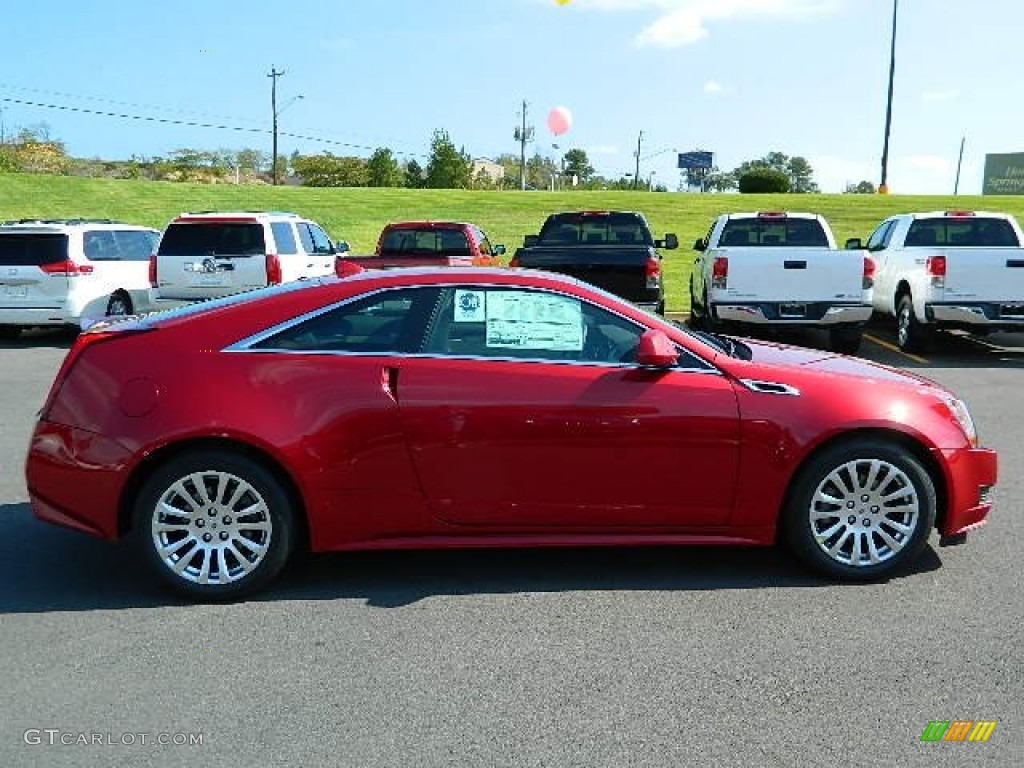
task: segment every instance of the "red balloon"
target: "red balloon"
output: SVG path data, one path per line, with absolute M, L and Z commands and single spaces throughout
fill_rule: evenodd
M 571 112 L 567 108 L 559 106 L 552 109 L 549 114 L 547 120 L 548 127 L 552 134 L 558 136 L 565 133 L 570 129 L 572 122 Z

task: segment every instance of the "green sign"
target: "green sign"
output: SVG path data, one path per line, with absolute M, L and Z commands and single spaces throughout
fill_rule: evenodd
M 1012 154 L 986 154 L 983 189 L 983 195 L 1024 195 L 1024 153 Z

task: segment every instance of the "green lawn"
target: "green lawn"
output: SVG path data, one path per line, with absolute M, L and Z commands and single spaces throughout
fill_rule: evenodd
M 678 233 L 682 249 L 664 254 L 670 311 L 688 310 L 687 284 L 694 253 L 689 249 L 695 239 L 704 234 L 713 218 L 721 213 L 755 210 L 812 211 L 827 217 L 840 243 L 849 237 L 866 237 L 880 220 L 894 213 L 958 208 L 1003 211 L 1024 219 L 1024 196 L 986 197 L 969 196 L 791 195 L 747 196 L 633 192 L 549 192 L 320 188 L 213 185 L 79 178 L 29 174 L 0 174 L 0 219 L 35 217 L 102 217 L 163 228 L 172 217 L 186 210 L 290 210 L 322 223 L 334 238 L 347 240 L 358 255 L 371 252 L 382 227 L 390 221 L 413 219 L 466 220 L 480 225 L 495 243 L 505 243 L 510 256 L 525 234 L 536 233 L 546 214 L 562 210 L 591 209 L 639 210 L 646 215 L 656 234 Z

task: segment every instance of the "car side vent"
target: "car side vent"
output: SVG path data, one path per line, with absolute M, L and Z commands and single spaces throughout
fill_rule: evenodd
M 768 394 L 795 396 L 800 396 L 800 391 L 792 386 L 776 382 L 742 379 L 741 383 L 749 389 L 753 391 Z

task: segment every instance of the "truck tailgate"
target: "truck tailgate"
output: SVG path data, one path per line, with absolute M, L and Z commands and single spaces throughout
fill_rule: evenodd
M 965 247 L 939 249 L 933 254 L 946 256 L 946 280 L 942 300 L 955 302 L 962 299 L 981 300 L 988 302 L 1024 302 L 1024 248 L 995 247 L 991 248 Z M 923 254 L 933 255 L 931 249 L 922 249 Z
M 641 298 L 646 291 L 647 276 L 646 265 L 651 253 L 646 247 L 634 248 L 625 248 L 618 246 L 592 246 L 569 248 L 536 246 L 521 249 L 515 254 L 519 267 L 550 271 L 572 276 L 615 294 L 631 300 Z
M 824 248 L 725 247 L 713 250 L 710 258 L 726 257 L 728 261 L 727 289 L 714 291 L 716 301 L 790 301 L 811 302 L 840 301 L 863 302 L 863 287 L 864 251 L 843 251 Z

